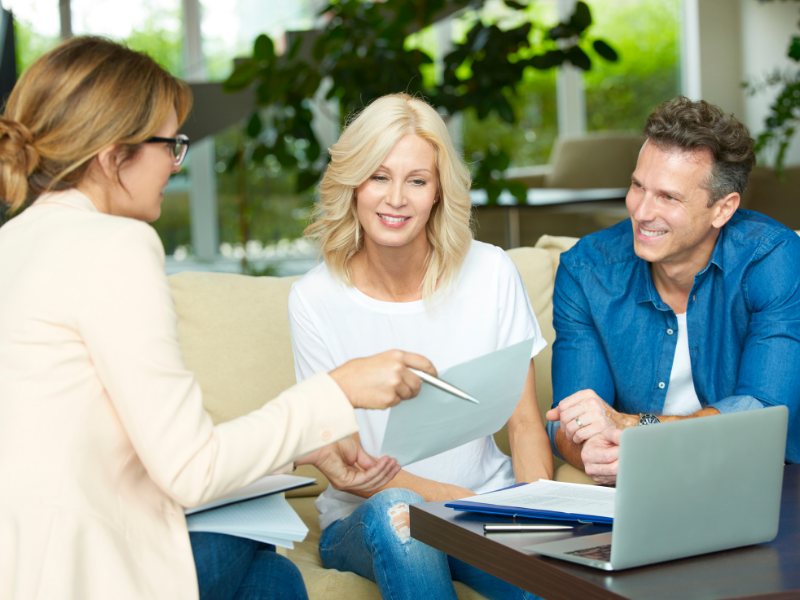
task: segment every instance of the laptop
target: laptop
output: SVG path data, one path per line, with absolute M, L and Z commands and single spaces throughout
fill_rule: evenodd
M 525 547 L 528 551 L 610 571 L 619 570 L 770 541 L 777 537 L 789 409 L 785 405 L 749 411 L 625 429 L 621 436 L 613 527 L 613 532 L 574 537 Z

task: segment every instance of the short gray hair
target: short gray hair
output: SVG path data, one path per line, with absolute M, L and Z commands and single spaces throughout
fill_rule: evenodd
M 753 149 L 754 142 L 747 128 L 731 114 L 726 114 L 718 107 L 702 100 L 694 102 L 682 96 L 661 103 L 647 119 L 643 133 L 660 148 L 690 151 L 707 148 L 712 153 L 713 161 L 711 173 L 704 187 L 710 194 L 709 206 L 732 192 L 743 194 L 756 159 Z

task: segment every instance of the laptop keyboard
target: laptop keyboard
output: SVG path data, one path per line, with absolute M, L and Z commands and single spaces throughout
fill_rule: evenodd
M 574 555 L 590 559 L 606 561 L 610 561 L 611 544 L 604 545 L 567 552 L 564 554 Z

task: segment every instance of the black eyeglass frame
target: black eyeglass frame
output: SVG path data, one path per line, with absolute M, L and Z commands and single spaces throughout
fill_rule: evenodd
M 174 163 L 175 166 L 180 166 L 183 162 L 190 146 L 190 141 L 187 135 L 179 134 L 174 138 L 167 138 L 155 136 L 149 138 L 142 143 L 146 144 L 153 143 L 163 143 L 171 145 L 173 149 L 173 155 L 175 151 L 175 147 L 180 145 L 182 149 L 180 156 L 175 158 Z

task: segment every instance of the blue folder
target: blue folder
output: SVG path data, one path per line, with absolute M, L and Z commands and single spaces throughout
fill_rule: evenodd
M 462 511 L 504 515 L 548 520 L 571 521 L 600 524 L 612 524 L 614 519 L 602 516 L 577 514 L 533 509 L 490 504 L 471 501 L 460 501 L 456 500 L 445 504 L 444 506 Z M 504 489 L 508 489 L 526 484 L 521 483 Z

